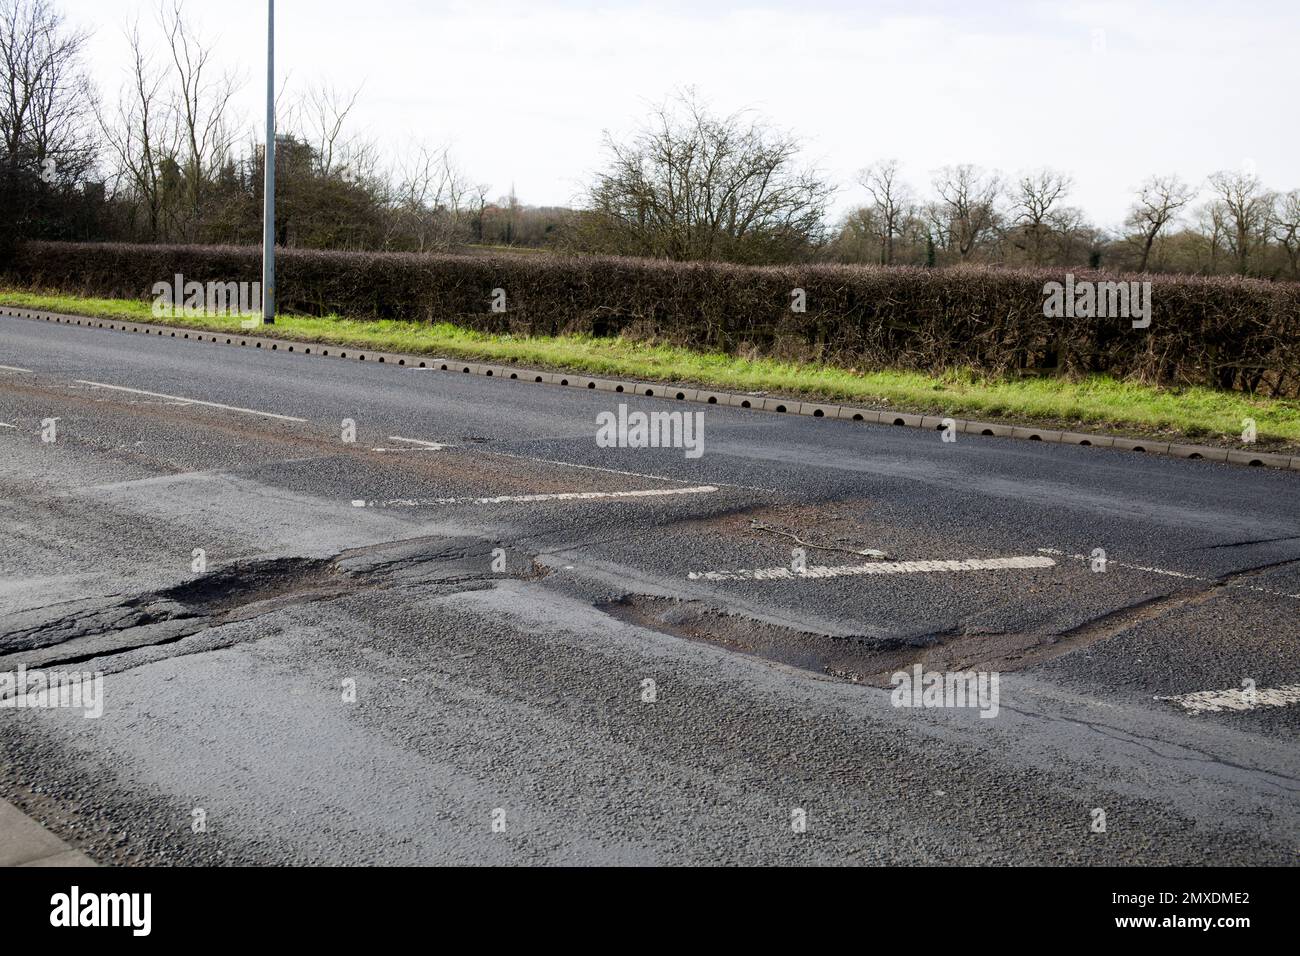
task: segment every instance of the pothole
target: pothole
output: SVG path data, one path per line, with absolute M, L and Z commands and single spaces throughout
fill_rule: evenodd
M 721 610 L 700 601 L 633 595 L 601 607 L 606 613 L 628 623 L 691 640 L 712 644 L 762 659 L 854 683 L 889 688 L 891 674 L 918 664 L 933 671 L 1016 671 L 1078 649 L 1088 643 L 1111 636 L 1110 629 L 1086 626 L 1057 635 L 1001 632 L 976 629 L 926 634 L 907 638 L 884 638 L 862 635 L 838 635 L 794 629 L 746 615 Z
M 191 580 L 165 588 L 128 595 L 109 595 L 75 601 L 59 608 L 38 608 L 16 616 L 0 634 L 0 664 L 35 666 L 83 661 L 140 647 L 172 643 L 206 629 L 255 618 L 294 605 L 339 598 L 368 589 L 411 587 L 427 592 L 484 589 L 499 579 L 536 580 L 547 573 L 534 556 L 515 560 L 499 571 L 492 569 L 494 544 L 479 539 L 420 537 L 348 550 L 327 558 L 286 557 L 247 561 L 215 568 Z
M 334 559 L 317 559 L 290 557 L 247 562 L 216 569 L 193 580 L 156 592 L 155 598 L 175 602 L 184 606 L 195 615 L 217 615 L 248 605 L 292 595 L 297 596 L 318 590 L 338 591 L 348 579 L 338 573 Z

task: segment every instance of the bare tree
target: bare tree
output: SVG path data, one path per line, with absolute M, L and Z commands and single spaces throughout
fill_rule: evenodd
M 1196 214 L 1197 236 L 1206 249 L 1206 260 L 1204 265 L 1198 265 L 1197 271 L 1212 275 L 1219 271 L 1219 257 L 1225 243 L 1225 239 L 1228 229 L 1224 207 L 1219 202 L 1209 201 L 1200 206 Z
M 906 222 L 912 215 L 916 204 L 911 190 L 899 177 L 899 165 L 897 160 L 876 161 L 858 174 L 858 181 L 870 194 L 872 202 L 869 224 L 880 242 L 880 263 L 893 264 L 896 239 L 901 235 Z M 869 221 L 863 219 L 863 226 Z
M 1146 272 L 1153 246 L 1159 234 L 1194 197 L 1196 191 L 1174 175 L 1150 177 L 1138 190 L 1137 200 L 1131 208 L 1127 220 L 1134 239 L 1141 245 L 1141 256 L 1138 271 Z
M 815 172 L 798 166 L 800 144 L 791 136 L 770 128 L 742 113 L 715 117 L 689 91 L 657 109 L 646 126 L 628 142 L 619 142 L 606 133 L 607 167 L 597 175 L 588 195 L 586 244 L 607 251 L 683 260 L 780 261 L 799 257 L 820 241 L 826 205 L 834 190 Z
M 392 178 L 395 184 L 389 197 L 389 228 L 385 245 L 419 252 L 448 248 L 465 237 L 468 217 L 474 208 L 474 196 L 479 195 L 477 208 L 480 217 L 488 187 L 482 186 L 478 194 L 457 167 L 447 146 L 434 148 L 422 143 L 413 150 L 411 158 L 401 163 Z
M 187 210 L 185 229 L 192 232 L 200 220 L 204 186 L 228 159 L 233 141 L 232 126 L 227 115 L 231 101 L 242 84 L 234 74 L 227 72 L 215 75 L 213 60 L 216 41 L 202 42 L 199 31 L 187 19 L 181 0 L 173 0 L 170 8 L 164 5 L 160 10 L 160 21 L 170 56 L 174 83 L 172 108 L 176 115 L 183 152 L 183 187 Z
M 1250 254 L 1267 240 L 1273 197 L 1263 190 L 1259 178 L 1251 173 L 1235 171 L 1220 171 L 1209 178 L 1209 185 L 1217 197 L 1214 203 L 1224 224 L 1227 245 L 1236 258 L 1237 272 L 1242 275 L 1247 274 Z
M 997 200 L 1002 186 L 998 173 L 987 173 L 970 164 L 943 167 L 935 176 L 933 185 L 941 200 L 930 207 L 930 217 L 936 231 L 950 248 L 955 250 L 962 261 L 968 260 L 978 247 L 995 233 L 998 221 Z
M 1105 234 L 1090 222 L 1083 210 L 1073 206 L 1066 206 L 1053 209 L 1049 222 L 1059 248 L 1059 262 L 1066 264 L 1087 261 L 1091 264 L 1100 261 L 1101 250 L 1106 240 Z
M 1069 176 L 1047 169 L 1021 175 L 1012 196 L 1012 220 L 1023 240 L 1020 244 L 1033 264 L 1041 264 L 1044 260 L 1044 251 L 1053 233 L 1058 231 L 1065 221 L 1060 218 L 1060 205 L 1074 184 Z
M 163 170 L 169 164 L 173 164 L 178 151 L 178 131 L 172 112 L 163 97 L 165 71 L 154 63 L 146 52 L 137 21 L 127 35 L 132 55 L 130 81 L 120 93 L 116 113 L 110 117 L 103 109 L 98 114 L 101 130 L 112 156 L 115 186 L 124 186 L 143 207 L 148 237 L 153 241 L 163 237 L 164 207 Z
M 1300 280 L 1300 189 L 1293 189 L 1287 193 L 1277 196 L 1271 216 L 1272 236 L 1282 247 L 1288 259 L 1291 277 Z
M 336 173 L 354 180 L 363 174 L 360 167 L 369 165 L 369 145 L 358 136 L 345 131 L 361 92 L 360 86 L 348 93 L 324 82 L 310 85 L 301 98 L 297 113 L 301 117 L 302 135 L 315 149 L 319 174 L 328 177 Z
M 96 147 L 92 133 L 91 108 L 95 94 L 82 66 L 83 48 L 89 34 L 69 27 L 47 0 L 0 0 L 0 149 L 6 177 L 6 191 L 17 188 L 20 170 L 50 183 L 78 184 L 93 166 Z

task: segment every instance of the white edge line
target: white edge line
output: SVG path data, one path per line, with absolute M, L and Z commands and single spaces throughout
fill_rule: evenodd
M 254 415 L 299 423 L 307 423 L 306 419 L 263 411 L 190 398 L 86 380 L 75 380 L 77 383 L 131 393 L 179 401 L 189 404 L 201 405 L 234 412 Z
M 32 373 L 31 369 L 16 367 L 5 365 L 0 365 L 0 370 L 27 373 Z

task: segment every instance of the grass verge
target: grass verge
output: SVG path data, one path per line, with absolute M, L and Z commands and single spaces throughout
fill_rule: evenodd
M 1259 445 L 1275 449 L 1300 447 L 1300 401 L 1260 398 L 1203 388 L 1160 388 L 1103 377 L 998 379 L 967 371 L 937 375 L 891 370 L 862 372 L 821 364 L 745 358 L 640 341 L 583 336 L 521 337 L 474 332 L 449 324 L 284 315 L 271 327 L 259 327 L 255 334 L 323 343 L 516 364 L 600 375 L 859 404 L 868 407 L 1159 437 L 1166 440 L 1240 446 L 1244 419 L 1255 420 Z M 238 317 L 154 318 L 148 302 L 0 288 L 0 305 L 227 332 L 241 330 Z

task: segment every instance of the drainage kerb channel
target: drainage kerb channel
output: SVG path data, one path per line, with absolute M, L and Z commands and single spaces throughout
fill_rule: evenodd
M 370 362 L 408 368 L 422 368 L 561 387 L 588 389 L 696 403 L 742 408 L 769 413 L 844 420 L 934 430 L 944 427 L 945 417 L 885 411 L 844 405 L 759 396 L 665 384 L 594 378 L 575 373 L 555 372 L 311 342 L 199 329 L 189 329 L 116 319 L 104 319 L 15 308 L 0 308 L 0 315 L 29 320 L 37 320 L 255 349 Z M 964 434 L 1113 449 L 1193 460 L 1300 471 L 1300 457 L 1206 446 L 982 422 L 952 418 L 954 430 Z

